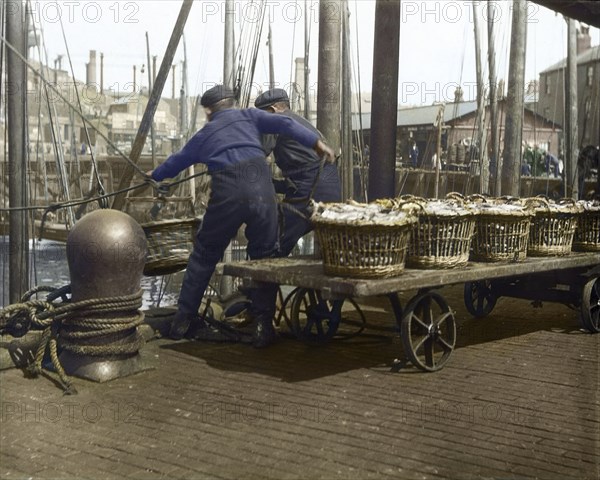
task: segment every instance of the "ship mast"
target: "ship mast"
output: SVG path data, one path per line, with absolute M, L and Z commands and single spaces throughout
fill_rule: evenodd
M 340 149 L 340 114 L 341 108 L 340 91 L 341 30 L 342 8 L 342 0 L 322 0 L 319 5 L 319 39 L 318 72 L 317 127 L 323 134 L 327 142 L 337 154 Z
M 502 179 L 501 190 L 502 195 L 519 196 L 520 184 L 520 175 L 524 105 L 524 91 L 527 21 L 527 12 L 528 2 L 524 0 L 514 0 L 513 4 L 510 53 L 509 62 L 508 87 L 506 106 L 503 160 L 501 172 Z
M 577 105 L 577 44 L 575 19 L 567 18 L 568 28 L 567 61 L 565 80 L 565 125 L 566 129 L 565 142 L 564 170 L 565 177 L 563 196 L 578 199 L 579 187 L 577 179 L 577 165 L 578 149 L 577 145 L 578 133 L 577 120 L 578 116 Z
M 26 144 L 27 114 L 26 95 L 22 92 L 18 95 L 13 93 L 6 95 L 7 99 L 8 129 L 9 127 L 8 144 L 9 184 L 9 205 L 13 208 L 25 208 L 28 202 L 27 195 L 27 153 Z M 9 285 L 9 303 L 18 303 L 22 295 L 28 290 L 29 272 L 28 250 L 29 244 L 29 236 L 27 222 L 27 214 L 25 210 L 11 210 L 9 216 Z M 13 2 L 15 7 L 11 13 L 5 12 L 6 26 L 6 35 L 8 42 L 16 47 L 18 53 L 8 49 L 6 58 L 7 84 L 17 88 L 25 88 L 27 84 L 27 76 L 25 63 L 19 57 L 18 52 L 22 57 L 27 58 L 27 42 L 25 5 L 21 2 Z M 7 4 L 3 2 L 2 7 L 6 9 Z
M 494 176 L 495 180 L 494 193 L 499 196 L 501 187 L 501 177 L 500 173 L 501 163 L 499 156 L 498 125 L 497 94 L 497 84 L 494 35 L 495 11 L 495 2 L 488 0 L 487 8 L 488 46 L 489 90 L 490 112 L 491 146 L 491 158 L 494 165 Z
M 475 47 L 476 73 L 477 87 L 477 116 L 476 139 L 476 145 L 479 152 L 480 170 L 479 174 L 480 182 L 480 193 L 489 193 L 489 161 L 486 150 L 484 149 L 485 119 L 485 92 L 482 68 L 479 24 L 477 10 L 477 5 L 474 1 L 472 5 L 473 11 L 473 20 Z

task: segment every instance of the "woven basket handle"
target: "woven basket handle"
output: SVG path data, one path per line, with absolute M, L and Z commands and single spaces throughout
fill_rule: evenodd
M 525 199 L 524 204 L 527 208 L 535 209 L 539 207 L 543 207 L 550 211 L 550 201 L 546 196 L 542 195 L 538 195 L 538 196 Z
M 458 192 L 450 192 L 446 195 L 446 199 L 449 199 L 456 200 L 464 202 L 465 200 L 465 196 L 462 194 Z
M 486 195 L 480 194 L 474 193 L 476 194 L 472 194 L 467 197 L 467 200 L 474 202 L 488 203 L 489 197 Z

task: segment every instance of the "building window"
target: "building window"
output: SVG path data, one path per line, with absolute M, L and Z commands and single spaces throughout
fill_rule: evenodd
M 64 126 L 64 140 L 69 140 L 69 131 L 68 126 L 66 123 Z
M 588 66 L 587 71 L 587 86 L 591 87 L 592 85 L 593 87 L 594 68 L 593 66 Z
M 551 84 L 549 75 L 548 74 L 545 78 L 545 92 L 546 94 L 550 94 L 551 92 L 550 87 L 551 89 Z

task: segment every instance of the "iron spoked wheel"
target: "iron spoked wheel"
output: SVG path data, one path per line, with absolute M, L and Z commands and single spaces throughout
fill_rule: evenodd
M 448 360 L 455 346 L 456 338 L 456 325 L 454 315 L 441 295 L 434 292 L 427 292 L 413 298 L 406 307 L 401 326 L 402 334 L 402 340 L 405 351 L 412 363 L 421 370 L 430 372 L 440 370 Z
M 488 315 L 493 309 L 497 301 L 497 297 L 493 292 L 491 280 L 481 280 L 483 281 L 466 282 L 464 286 L 464 300 L 466 308 L 470 314 L 477 318 L 482 318 Z
M 581 318 L 583 326 L 591 333 L 596 333 L 600 332 L 600 277 L 596 277 L 588 281 L 583 288 L 581 310 Z
M 292 301 L 299 288 L 297 287 L 293 288 L 285 297 L 281 288 L 279 286 L 277 300 L 277 312 L 275 316 L 275 326 L 278 327 L 281 333 L 294 335 L 293 325 L 291 319 L 291 307 Z
M 296 337 L 307 343 L 314 344 L 323 344 L 332 339 L 336 332 L 340 323 L 343 300 L 328 301 L 323 299 L 321 292 L 310 289 L 303 288 L 299 288 L 293 297 L 291 305 L 290 317 L 292 330 Z

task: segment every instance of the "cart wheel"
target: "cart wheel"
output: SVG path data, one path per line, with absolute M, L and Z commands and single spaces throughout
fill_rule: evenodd
M 583 326 L 592 333 L 596 333 L 600 332 L 600 277 L 592 279 L 586 283 L 583 289 L 581 309 L 581 317 Z
M 284 325 L 287 333 L 293 333 L 293 327 L 291 319 L 291 308 L 292 300 L 297 292 L 299 287 L 294 288 L 284 299 L 281 287 L 279 286 L 277 300 L 277 312 L 275 318 L 275 326 L 280 328 L 280 334 L 284 333 Z
M 488 315 L 493 309 L 496 303 L 497 299 L 492 290 L 492 284 L 490 280 L 481 280 L 483 281 L 470 282 L 466 282 L 464 286 L 464 300 L 466 308 L 471 315 L 477 318 L 482 318 Z
M 320 291 L 316 291 L 311 289 L 299 288 L 292 300 L 290 315 L 292 330 L 296 337 L 307 343 L 314 344 L 323 344 L 330 340 L 335 334 L 339 326 L 341 315 L 342 300 L 327 301 L 322 298 Z
M 441 369 L 448 360 L 454 348 L 456 340 L 456 325 L 453 313 L 442 296 L 434 292 L 427 292 L 413 298 L 406 307 L 401 326 L 403 346 L 412 363 L 421 370 L 428 371 L 436 371 Z
M 249 308 L 251 302 L 249 298 L 244 294 L 240 292 L 235 292 L 225 300 L 222 305 L 222 312 L 219 320 L 223 321 L 229 318 L 232 318 L 240 315 Z

